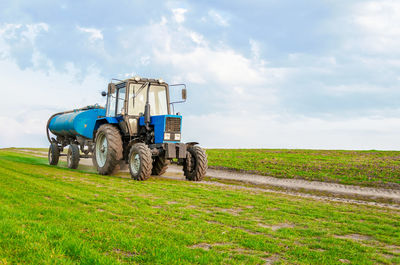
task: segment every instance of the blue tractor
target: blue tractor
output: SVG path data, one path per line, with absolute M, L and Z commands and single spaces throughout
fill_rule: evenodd
M 96 105 L 52 115 L 47 124 L 47 137 L 50 143 L 48 158 L 50 165 L 57 165 L 60 156 L 67 156 L 67 166 L 74 169 L 78 167 L 80 158 L 92 158 L 93 164 L 101 175 L 115 174 L 120 168 L 128 166 L 132 178 L 136 180 L 146 180 L 151 175 L 161 175 L 166 172 L 169 162 L 174 159 L 183 167 L 183 171 L 187 180 L 198 181 L 204 178 L 207 168 L 207 157 L 203 149 L 198 146 L 196 142 L 181 143 L 182 116 L 174 113 L 174 103 L 186 102 L 186 86 L 182 83 L 182 101 L 170 102 L 169 85 L 160 79 L 152 79 L 136 77 L 108 84 L 108 92 L 102 91 L 102 95 L 107 97 L 106 108 Z M 68 145 L 67 155 L 62 153 Z

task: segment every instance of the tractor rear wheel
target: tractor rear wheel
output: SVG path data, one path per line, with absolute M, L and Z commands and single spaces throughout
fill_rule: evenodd
M 187 149 L 187 156 L 184 162 L 183 167 L 184 174 L 187 180 L 194 181 L 201 181 L 204 177 L 206 173 L 208 165 L 207 157 L 206 154 L 202 148 L 198 146 L 192 146 Z
M 168 168 L 169 162 L 165 157 L 166 156 L 158 156 L 154 158 L 153 159 L 152 167 L 152 171 L 151 175 L 160 176 L 164 174 Z
M 114 173 L 117 168 L 117 166 L 122 158 L 122 150 L 123 148 L 121 135 L 118 129 L 112 125 L 108 124 L 103 124 L 105 125 L 100 126 L 96 134 L 94 146 L 93 157 L 93 163 L 97 168 L 98 173 L 104 175 L 108 175 Z
M 67 164 L 68 168 L 73 169 L 74 169 L 78 168 L 80 157 L 80 153 L 78 145 L 74 144 L 73 144 L 69 146 L 67 156 Z
M 51 143 L 49 148 L 48 155 L 48 160 L 50 165 L 57 165 L 59 161 L 60 151 L 57 144 L 55 143 Z
M 152 156 L 151 151 L 146 144 L 142 143 L 135 143 L 131 148 L 129 155 L 129 167 L 130 173 L 132 178 L 136 180 L 147 180 L 152 172 Z

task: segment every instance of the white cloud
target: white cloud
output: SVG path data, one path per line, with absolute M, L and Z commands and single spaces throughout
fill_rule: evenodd
M 48 32 L 51 27 L 45 23 L 30 23 L 28 24 L 0 24 L 0 56 L 1 88 L 2 100 L 0 106 L 0 122 L 4 125 L 0 131 L 0 147 L 15 146 L 41 146 L 46 145 L 45 126 L 50 115 L 59 111 L 80 107 L 102 101 L 98 90 L 104 87 L 107 81 L 102 79 L 96 69 L 91 69 L 81 82 L 76 82 L 76 74 L 80 72 L 73 64 L 69 64 L 61 72 L 54 69 L 52 61 L 39 51 L 37 43 L 39 36 Z M 89 29 L 85 32 L 92 34 L 94 39 L 99 38 L 99 34 Z M 22 70 L 18 64 L 23 58 L 23 63 L 27 63 Z
M 77 29 L 82 32 L 89 34 L 89 40 L 90 42 L 94 42 L 98 40 L 103 40 L 103 35 L 101 30 L 100 29 L 92 28 L 88 28 L 77 26 Z
M 345 95 L 351 93 L 362 93 L 363 95 L 372 94 L 370 95 L 375 95 L 378 93 L 389 93 L 394 88 L 390 88 L 379 86 L 370 85 L 352 84 L 347 85 L 343 84 L 344 85 L 329 86 L 325 86 L 320 88 L 325 91 L 329 94 L 337 96 Z
M 156 51 L 155 58 L 159 63 L 166 64 L 170 64 L 176 67 L 181 71 L 196 71 L 209 79 L 215 80 L 220 83 L 231 85 L 240 83 L 255 84 L 259 85 L 267 82 L 266 78 L 267 74 L 267 69 L 258 69 L 257 67 L 253 67 L 251 60 L 236 52 L 230 48 L 213 49 L 206 47 L 197 47 L 188 52 L 182 52 L 178 50 L 171 51 L 171 53 L 165 53 L 162 51 Z
M 370 51 L 382 53 L 394 53 L 399 54 L 400 38 L 400 2 L 392 0 L 380 0 L 378 1 L 364 1 L 354 6 L 353 10 L 353 18 L 355 25 L 359 27 L 360 32 L 356 36 L 360 36 L 361 34 L 362 39 L 354 40 L 355 42 L 348 44 L 352 47 L 356 48 L 360 47 Z
M 39 23 L 35 24 L 27 24 L 26 26 L 27 30 L 23 31 L 20 35 L 24 37 L 32 43 L 34 43 L 35 40 L 39 33 L 43 31 L 47 32 L 49 29 L 49 25 L 45 23 Z
M 38 35 L 49 30 L 49 25 L 45 23 L 23 24 L 6 24 L 8 23 L 0 25 L 0 55 L 4 57 L 10 56 L 10 51 L 12 47 L 9 45 L 9 41 L 14 40 L 18 40 L 18 43 L 24 43 L 28 42 L 30 46 L 34 45 L 36 39 Z
M 183 121 L 183 141 L 200 141 L 201 145 L 210 148 L 294 148 L 317 149 L 353 149 L 368 150 L 372 149 L 387 150 L 400 150 L 400 145 L 397 133 L 400 129 L 400 118 L 371 117 L 331 119 L 313 118 L 301 116 L 272 113 L 246 113 L 236 112 L 234 116 L 223 113 L 217 113 L 206 115 L 185 115 Z
M 366 30 L 373 33 L 391 36 L 397 36 L 400 34 L 400 30 L 398 26 L 400 22 L 400 2 L 391 0 L 382 0 L 378 1 L 367 1 L 362 3 L 358 5 L 358 11 L 354 20 Z
M 213 10 L 213 9 L 209 11 L 208 14 L 214 22 L 220 26 L 226 27 L 230 25 L 229 22 L 228 18 L 215 10 Z
M 162 25 L 162 26 L 167 24 L 168 22 L 167 18 L 163 16 L 162 16 L 161 20 L 160 25 Z
M 204 36 L 196 32 L 193 31 L 188 34 L 190 34 L 190 38 L 191 38 L 193 42 L 199 45 L 207 45 L 207 42 L 205 42 L 204 37 Z
M 214 81 L 228 86 L 242 84 L 246 87 L 257 85 L 260 86 L 267 84 L 271 84 L 284 78 L 289 69 L 281 68 L 265 68 L 265 62 L 258 57 L 259 54 L 254 58 L 248 58 L 227 45 L 212 45 L 199 33 L 182 26 L 175 28 L 171 26 L 167 26 L 163 23 L 154 23 L 144 29 L 147 33 L 147 37 L 143 39 L 144 45 L 151 43 L 153 48 L 152 53 L 152 59 L 158 64 L 176 68 L 174 70 L 184 75 L 196 73 L 197 79 Z M 259 49 L 258 42 L 254 40 L 250 40 L 252 52 L 259 53 Z M 125 43 L 132 45 L 128 39 Z
M 173 67 L 174 72 L 179 72 L 183 80 L 193 83 L 204 84 L 212 84 L 215 88 L 214 92 L 220 101 L 219 106 L 232 114 L 232 109 L 242 109 L 251 108 L 255 111 L 259 111 L 266 108 L 273 108 L 277 103 L 276 88 L 292 70 L 283 68 L 267 68 L 258 62 L 248 58 L 228 47 L 222 48 L 197 47 L 187 52 L 183 52 L 179 50 L 154 50 L 154 59 L 158 64 Z M 234 93 L 240 94 L 240 98 Z
M 268 103 L 276 102 L 276 97 L 274 91 L 278 83 L 282 81 L 291 70 L 284 68 L 267 68 L 264 61 L 257 57 L 248 57 L 236 51 L 232 47 L 222 44 L 210 44 L 203 35 L 182 25 L 165 24 L 161 18 L 161 22 L 153 23 L 145 27 L 139 29 L 135 27 L 129 34 L 125 33 L 123 40 L 124 49 L 130 50 L 134 44 L 136 54 L 128 54 L 135 62 L 140 54 L 145 54 L 151 59 L 151 63 L 162 68 L 168 67 L 169 71 L 176 81 L 183 81 L 195 84 L 208 84 L 214 86 L 218 86 L 220 93 L 223 93 L 222 100 L 227 103 L 233 100 L 236 101 L 240 100 L 234 97 L 234 87 L 239 87 L 245 92 L 240 104 L 247 104 L 254 99 L 258 102 L 262 98 L 264 102 L 260 105 L 264 106 Z M 131 41 L 142 34 L 143 36 L 140 45 L 136 42 Z M 254 52 L 258 43 L 252 39 L 252 48 Z M 146 32 L 145 36 L 141 33 Z M 180 80 L 176 79 L 179 75 Z M 152 48 L 150 51 L 148 47 Z
M 16 30 L 22 27 L 22 25 L 20 24 L 13 24 L 7 23 L 0 26 L 0 33 L 3 39 L 4 38 L 10 38 L 15 37 L 15 30 Z
M 252 54 L 254 59 L 260 59 L 260 43 L 253 39 L 250 39 L 249 42 L 251 49 Z
M 185 14 L 187 11 L 187 9 L 181 8 L 174 8 L 176 9 L 172 9 L 173 16 L 174 20 L 178 23 L 183 23 L 185 20 Z M 162 23 L 164 24 L 165 20 L 162 20 Z
M 47 145 L 45 131 L 45 126 L 48 118 L 54 113 L 97 103 L 103 103 L 104 99 L 100 95 L 100 91 L 106 88 L 107 81 L 101 77 L 96 69 L 91 69 L 81 82 L 76 81 L 76 75 L 79 70 L 75 68 L 73 64 L 69 64 L 64 72 L 59 72 L 53 69 L 46 73 L 40 70 L 29 69 L 21 70 L 13 60 L 0 60 L 0 71 L 2 74 L 2 97 L 9 100 L 3 100 L 0 109 L 0 122 L 7 125 L 7 130 L 0 130 L 0 147 L 15 146 L 40 146 Z M 18 76 L 18 82 L 15 81 Z
M 1 90 L 3 100 L 0 105 L 0 122 L 7 125 L 7 129 L 0 131 L 0 147 L 15 146 L 42 146 L 46 145 L 45 127 L 47 120 L 53 113 L 96 103 L 103 102 L 99 92 L 105 85 L 107 81 L 100 77 L 97 69 L 89 69 L 88 73 L 81 82 L 76 81 L 76 76 L 81 72 L 71 63 L 67 63 L 61 72 L 54 69 L 52 61 L 39 51 L 36 46 L 37 36 L 49 29 L 49 25 L 42 23 L 19 25 L 10 24 L 0 27 L 0 45 L 4 55 L 0 60 L 0 68 L 2 85 Z M 9 40 L 28 43 L 31 50 L 31 58 L 27 57 L 25 61 L 32 61 L 32 67 L 23 69 L 19 67 L 12 55 L 11 51 L 13 47 Z

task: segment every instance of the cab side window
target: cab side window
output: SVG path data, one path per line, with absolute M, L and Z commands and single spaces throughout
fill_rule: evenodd
M 109 93 L 108 97 L 107 108 L 107 115 L 105 115 L 109 117 L 113 117 L 115 116 L 116 98 L 116 91 L 113 91 L 115 92 Z
M 118 93 L 117 108 L 117 115 L 122 115 L 124 111 L 124 105 L 125 101 L 126 89 L 125 87 L 118 89 Z

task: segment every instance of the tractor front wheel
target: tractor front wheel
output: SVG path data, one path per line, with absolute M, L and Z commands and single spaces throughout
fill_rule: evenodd
M 105 125 L 100 126 L 96 134 L 94 146 L 93 159 L 93 163 L 97 168 L 98 173 L 104 175 L 108 175 L 114 173 L 120 160 L 122 159 L 122 140 L 121 135 L 118 129 L 112 125 L 108 124 L 103 124 Z
M 160 176 L 164 174 L 168 168 L 169 162 L 165 157 L 166 156 L 158 156 L 153 159 L 152 167 L 152 171 L 151 175 L 158 176 Z
M 152 172 L 152 161 L 153 163 L 151 151 L 148 146 L 143 143 L 135 143 L 131 148 L 129 155 L 129 167 L 130 173 L 132 178 L 136 180 L 147 180 Z
M 59 148 L 57 144 L 53 142 L 54 143 L 51 143 L 49 148 L 48 155 L 48 160 L 50 165 L 57 165 L 59 161 L 60 152 Z
M 67 156 L 67 164 L 68 168 L 73 169 L 74 169 L 78 168 L 80 157 L 80 153 L 78 145 L 74 144 L 73 144 L 69 146 Z
M 206 154 L 202 148 L 198 146 L 192 146 L 187 149 L 187 156 L 184 162 L 183 167 L 184 174 L 187 180 L 194 181 L 201 181 L 204 177 L 206 173 L 208 165 L 207 157 Z

